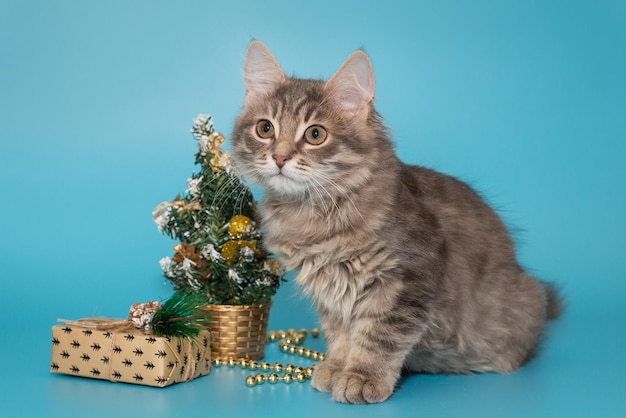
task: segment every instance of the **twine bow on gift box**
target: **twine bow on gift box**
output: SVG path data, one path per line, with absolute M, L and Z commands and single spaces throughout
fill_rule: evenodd
M 207 329 L 210 319 L 210 314 L 202 309 L 206 304 L 206 299 L 204 295 L 186 290 L 180 290 L 163 303 L 154 301 L 143 303 L 136 303 L 132 305 L 127 319 L 93 318 L 84 318 L 77 320 L 58 319 L 58 322 L 63 322 L 69 325 L 79 326 L 87 328 L 110 331 L 126 331 L 134 329 L 140 329 L 151 333 L 156 336 L 185 337 L 194 337 L 203 329 Z
M 105 331 L 117 331 L 121 332 L 136 329 L 136 327 L 127 319 L 115 319 L 98 317 L 100 318 L 82 318 L 77 320 L 57 319 L 57 322 L 60 322 L 70 326 L 76 326 L 91 329 Z

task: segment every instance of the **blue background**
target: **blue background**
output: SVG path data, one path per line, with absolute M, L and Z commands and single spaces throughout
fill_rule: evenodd
M 44 1 L 4 0 L 0 1 L 0 316 L 2 323 L 0 390 L 3 416 L 186 416 L 227 413 L 231 416 L 431 416 L 623 416 L 626 412 L 626 330 L 624 241 L 626 205 L 626 1 L 386 1 L 382 2 L 298 1 Z M 538 276 L 560 282 L 571 306 L 562 318 L 551 325 L 540 357 L 513 375 L 415 376 L 406 379 L 391 400 L 376 406 L 340 406 L 306 384 L 245 388 L 243 370 L 223 368 L 192 382 L 159 389 L 49 374 L 50 328 L 58 319 L 92 316 L 125 316 L 131 303 L 169 297 L 171 290 L 161 275 L 158 259 L 170 254 L 174 242 L 159 234 L 151 219 L 152 208 L 183 190 L 192 171 L 196 143 L 188 132 L 197 113 L 212 113 L 217 129 L 229 136 L 244 95 L 241 72 L 246 46 L 253 36 L 267 43 L 287 73 L 307 77 L 329 77 L 352 51 L 363 46 L 374 61 L 377 107 L 392 130 L 400 157 L 406 162 L 426 165 L 469 181 L 493 203 L 514 231 L 522 264 Z M 311 327 L 317 323 L 314 311 L 291 282 L 279 291 L 271 316 L 270 328 Z M 269 361 L 293 361 L 271 346 L 266 356 Z M 308 344 L 323 349 L 321 340 Z

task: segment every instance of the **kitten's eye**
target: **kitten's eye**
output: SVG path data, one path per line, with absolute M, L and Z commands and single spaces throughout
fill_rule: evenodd
M 261 138 L 266 139 L 273 137 L 274 133 L 274 127 L 270 121 L 266 120 L 261 120 L 256 124 L 256 129 L 257 133 Z
M 312 145 L 320 145 L 326 140 L 327 136 L 327 131 L 322 127 L 318 125 L 312 125 L 305 130 L 304 136 L 304 140 L 308 143 Z

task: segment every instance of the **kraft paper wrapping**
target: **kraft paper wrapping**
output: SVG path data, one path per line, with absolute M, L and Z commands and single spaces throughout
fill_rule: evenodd
M 194 339 L 163 336 L 158 337 L 134 328 L 128 328 L 121 331 L 97 329 L 72 324 L 52 326 L 52 335 L 51 372 L 98 379 L 160 387 L 164 387 L 176 383 L 188 381 L 200 376 L 209 374 L 211 370 L 210 341 L 210 333 L 204 329 Z

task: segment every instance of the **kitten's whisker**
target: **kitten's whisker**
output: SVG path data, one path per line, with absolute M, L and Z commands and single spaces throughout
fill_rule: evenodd
M 344 181 L 340 180 L 344 184 L 345 188 L 340 186 L 336 181 L 329 176 L 323 173 L 318 173 L 315 174 L 336 190 L 339 196 L 348 204 L 352 207 L 352 211 L 359 216 L 365 226 L 366 225 L 371 231 L 372 229 L 367 220 L 363 215 L 351 195 L 351 193 Z M 336 200 L 333 199 L 336 206 L 339 212 L 339 205 Z M 355 226 L 351 225 L 351 228 L 355 228 Z M 343 216 L 341 219 L 343 220 Z
M 319 203 L 322 205 L 324 214 L 329 216 L 331 213 L 331 209 L 322 192 L 323 191 L 328 197 L 333 205 L 338 208 L 335 200 L 331 193 L 325 188 L 321 182 L 314 177 L 308 177 L 308 182 L 316 193 L 319 199 Z M 313 201 L 311 201 L 311 205 L 315 205 Z
M 245 192 L 245 186 L 239 183 L 236 178 L 228 177 L 224 184 L 220 185 L 215 194 L 213 201 L 211 204 L 213 206 L 219 207 L 223 205 L 227 200 L 232 198 L 232 196 L 240 196 L 243 189 Z
M 324 207 L 324 213 L 330 221 L 326 223 L 327 232 L 326 233 L 328 236 L 335 228 L 332 221 L 338 222 L 340 231 L 343 233 L 346 229 L 346 218 L 342 215 L 341 207 L 338 201 L 323 184 L 322 182 L 314 177 L 310 177 L 310 181 L 314 184 L 316 192 L 320 198 L 320 200 Z M 322 190 L 328 197 L 330 201 L 328 203 L 322 194 Z M 335 213 L 333 215 L 333 208 Z

